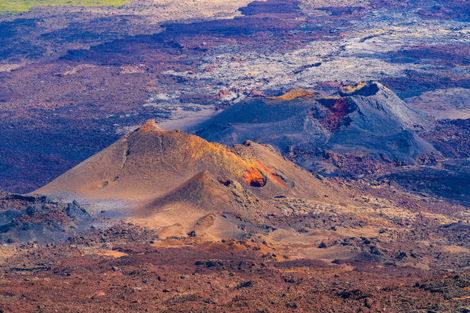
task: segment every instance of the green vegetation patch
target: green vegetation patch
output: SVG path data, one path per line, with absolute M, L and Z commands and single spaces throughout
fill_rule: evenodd
M 35 7 L 40 6 L 62 6 L 66 5 L 75 6 L 119 6 L 124 4 L 130 0 L 0 0 L 0 14 L 5 14 L 18 13 L 28 11 Z

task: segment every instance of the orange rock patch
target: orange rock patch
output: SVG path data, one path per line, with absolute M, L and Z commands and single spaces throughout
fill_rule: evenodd
M 295 88 L 280 96 L 272 97 L 271 96 L 272 99 L 287 100 L 294 100 L 300 98 L 307 98 L 314 97 L 320 95 L 316 92 L 308 89 Z
M 154 119 L 149 119 L 140 127 L 140 131 L 145 132 L 149 132 L 158 131 L 162 130 L 157 124 Z
M 243 177 L 248 185 L 256 187 L 263 187 L 266 183 L 266 177 L 257 169 L 253 167 L 251 167 L 243 176 Z
M 95 254 L 103 256 L 109 256 L 114 258 L 118 258 L 129 255 L 127 254 L 126 253 L 114 250 L 99 250 L 101 251 L 97 251 Z
M 256 162 L 259 167 L 275 182 L 284 187 L 287 187 L 287 185 L 285 182 L 277 172 L 268 167 L 262 162 L 257 160 Z
M 365 82 L 360 82 L 356 84 L 343 86 L 339 88 L 339 91 L 343 94 L 350 94 L 363 88 L 368 84 Z

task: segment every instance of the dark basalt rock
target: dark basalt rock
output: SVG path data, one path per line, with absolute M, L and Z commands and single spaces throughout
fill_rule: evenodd
M 340 96 L 326 97 L 315 95 L 309 98 L 299 98 L 291 100 L 282 100 L 267 98 L 255 98 L 228 108 L 209 120 L 194 127 L 192 131 L 207 140 L 231 144 L 241 143 L 247 139 L 273 145 L 275 148 L 306 168 L 313 169 L 312 161 L 321 159 L 317 153 L 318 149 L 332 151 L 340 154 L 365 155 L 382 162 L 392 163 L 397 165 L 414 164 L 417 158 L 434 153 L 439 154 L 429 142 L 420 137 L 420 131 L 429 127 L 430 122 L 424 114 L 411 108 L 390 90 L 378 82 L 367 82 L 341 88 L 339 92 Z
M 89 225 L 92 220 L 87 211 L 82 208 L 75 202 L 66 204 L 52 201 L 46 197 L 42 196 L 11 194 L 4 194 L 0 193 L 0 243 L 19 243 L 36 242 L 42 244 L 61 241 L 66 239 L 70 236 L 75 234 Z

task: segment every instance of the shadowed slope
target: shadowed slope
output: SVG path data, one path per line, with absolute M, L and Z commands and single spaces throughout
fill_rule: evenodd
M 341 87 L 337 96 L 323 96 L 311 90 L 295 89 L 279 97 L 255 98 L 249 101 L 232 106 L 208 120 L 193 127 L 193 132 L 208 140 L 229 144 L 234 144 L 249 140 L 271 144 L 283 153 L 307 168 L 311 169 L 311 163 L 320 149 L 342 153 L 369 155 L 374 158 L 398 161 L 410 164 L 415 162 L 416 158 L 436 152 L 432 145 L 419 136 L 419 131 L 428 128 L 430 121 L 424 114 L 412 109 L 389 89 L 377 82 L 364 82 L 358 84 Z

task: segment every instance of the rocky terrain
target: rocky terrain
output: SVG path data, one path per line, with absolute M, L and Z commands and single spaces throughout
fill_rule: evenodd
M 398 267 L 392 264 L 380 265 L 373 260 L 360 260 L 349 263 L 334 264 L 318 261 L 281 259 L 274 260 L 259 253 L 260 249 L 271 255 L 277 252 L 268 247 L 247 242 L 231 242 L 208 244 L 197 244 L 190 242 L 161 245 L 142 243 L 129 232 L 129 238 L 135 238 L 131 245 L 115 243 L 112 250 L 95 247 L 84 247 L 80 245 L 56 246 L 45 249 L 31 247 L 19 249 L 20 258 L 10 258 L 7 266 L 2 266 L 2 278 L 0 282 L 0 296 L 4 312 L 186 312 L 405 312 L 467 312 L 469 273 L 450 273 L 430 275 L 425 271 L 409 267 Z
M 0 193 L 0 244 L 16 244 L 28 242 L 34 242 L 45 244 L 62 241 L 75 234 L 88 229 L 90 225 L 91 219 L 89 213 L 76 202 L 68 203 L 64 203 L 53 201 L 44 196 L 27 196 L 15 194 Z
M 162 130 L 152 119 L 139 128 L 36 191 L 47 196 L 5 194 L 1 201 L 2 237 L 7 244 L 0 247 L 0 308 L 5 312 L 75 312 L 125 312 L 130 310 L 146 312 L 225 312 L 287 312 L 465 312 L 468 308 L 468 273 L 470 224 L 467 207 L 424 195 L 418 196 L 384 180 L 381 184 L 328 178 L 312 174 L 279 155 L 272 147 L 249 142 L 231 147 L 210 143 L 199 137 L 179 131 Z
M 470 207 L 469 31 L 470 3 L 460 0 L 397 1 L 393 0 L 265 0 L 261 1 L 183 0 L 76 0 L 4 1 L 0 5 L 0 288 L 0 312 L 363 312 L 470 313 Z

